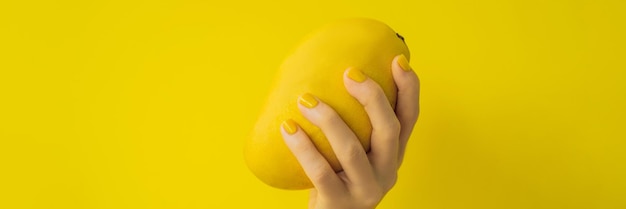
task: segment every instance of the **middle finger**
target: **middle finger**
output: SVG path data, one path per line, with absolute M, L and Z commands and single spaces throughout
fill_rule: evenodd
M 363 147 L 354 133 L 337 113 L 328 105 L 308 93 L 303 95 L 299 99 L 299 108 L 303 115 L 312 123 L 321 129 L 328 140 L 341 165 L 349 180 L 357 185 L 366 186 L 372 185 L 372 183 L 375 179 L 372 168 Z

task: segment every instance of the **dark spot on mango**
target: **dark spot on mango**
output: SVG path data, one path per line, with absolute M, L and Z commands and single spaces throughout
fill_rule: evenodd
M 406 44 L 405 41 L 404 37 L 398 33 L 396 33 L 397 37 L 401 39 L 403 42 L 404 43 Z

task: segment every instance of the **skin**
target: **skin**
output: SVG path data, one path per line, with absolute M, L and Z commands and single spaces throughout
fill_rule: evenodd
M 336 174 L 325 159 L 314 146 L 305 132 L 300 127 L 293 135 L 281 128 L 282 135 L 286 144 L 298 160 L 314 186 L 310 193 L 309 208 L 323 209 L 330 208 L 349 208 L 366 209 L 375 208 L 386 194 L 394 185 L 397 179 L 397 172 L 402 162 L 407 142 L 419 115 L 419 79 L 413 70 L 405 71 L 398 63 L 398 55 L 391 62 L 393 78 L 398 89 L 398 97 L 395 111 L 389 104 L 380 86 L 374 81 L 369 78 L 360 83 L 350 79 L 347 75 L 347 70 L 344 74 L 344 84 L 348 92 L 363 105 L 372 123 L 371 149 L 368 153 L 363 149 L 355 134 L 329 105 L 318 99 L 319 104 L 311 109 L 299 104 L 300 111 L 307 119 L 322 130 L 328 139 L 344 170 Z

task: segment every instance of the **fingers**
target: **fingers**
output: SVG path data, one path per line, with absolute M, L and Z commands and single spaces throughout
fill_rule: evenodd
M 392 62 L 392 73 L 398 90 L 396 108 L 396 114 L 401 126 L 400 135 L 400 139 L 398 161 L 400 166 L 402 162 L 408 140 L 416 122 L 419 114 L 419 99 L 420 83 L 416 73 L 412 69 L 407 59 L 404 55 L 397 55 Z
M 375 170 L 379 173 L 392 175 L 395 174 L 397 167 L 399 143 L 398 138 L 400 130 L 400 124 L 396 116 L 394 111 L 381 87 L 373 80 L 366 77 L 363 73 L 356 69 L 350 68 L 344 72 L 344 84 L 348 92 L 363 105 L 370 119 L 372 125 L 371 148 L 369 155 Z
M 281 133 L 286 144 L 300 163 L 304 171 L 309 178 L 316 189 L 326 194 L 340 194 L 340 192 L 345 191 L 342 182 L 330 166 L 327 161 L 318 151 L 304 131 L 299 128 L 295 121 L 290 119 L 283 122 L 281 126 Z
M 356 185 L 367 187 L 371 186 L 375 179 L 370 163 L 364 150 L 360 142 L 356 136 L 337 113 L 329 106 L 316 98 L 310 94 L 304 94 L 299 99 L 299 108 L 303 115 L 312 123 L 321 129 L 328 140 L 341 165 L 349 180 Z

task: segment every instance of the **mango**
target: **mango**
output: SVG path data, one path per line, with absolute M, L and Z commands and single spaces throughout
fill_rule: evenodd
M 343 72 L 350 67 L 357 68 L 380 85 L 384 91 L 390 104 L 395 107 L 397 90 L 391 72 L 391 64 L 394 57 L 402 53 L 409 59 L 409 50 L 402 37 L 384 23 L 371 19 L 355 18 L 343 20 L 328 24 L 307 36 L 287 57 L 281 65 L 273 88 L 246 144 L 244 150 L 245 160 L 249 168 L 260 180 L 273 187 L 292 190 L 312 188 L 312 184 L 296 159 L 285 144 L 280 132 L 280 122 L 290 118 L 296 121 L 308 135 L 320 153 L 324 156 L 335 171 L 340 172 L 342 168 L 323 132 L 303 117 L 297 107 L 297 98 L 304 93 L 311 93 L 335 109 L 345 122 L 355 133 L 366 151 L 370 148 L 371 123 L 362 105 L 348 93 L 343 84 Z

